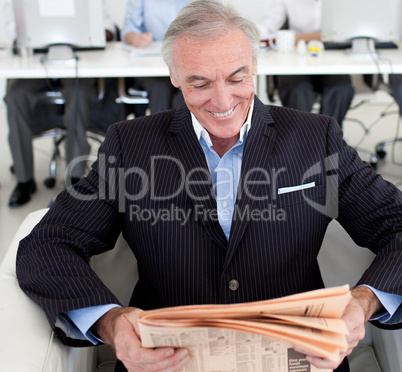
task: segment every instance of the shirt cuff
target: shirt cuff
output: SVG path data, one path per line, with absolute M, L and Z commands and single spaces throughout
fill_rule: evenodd
M 106 313 L 113 308 L 120 307 L 120 305 L 114 304 L 110 304 L 108 305 L 101 305 L 68 311 L 57 318 L 56 325 L 57 327 L 61 328 L 68 337 L 78 339 L 91 341 L 90 342 L 95 345 L 104 342 L 91 332 L 89 330 L 95 322 L 99 319 Z
M 402 296 L 400 295 L 387 293 L 376 289 L 368 285 L 362 285 L 372 290 L 379 300 L 385 309 L 386 310 L 370 318 L 370 320 L 376 320 L 380 322 L 380 323 L 384 323 L 390 320 L 396 312 L 402 303 Z

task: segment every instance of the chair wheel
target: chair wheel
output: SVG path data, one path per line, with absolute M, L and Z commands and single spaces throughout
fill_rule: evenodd
M 382 150 L 377 150 L 376 152 L 377 156 L 381 159 L 384 159 L 386 155 L 386 151 Z
M 44 180 L 44 184 L 46 188 L 51 189 L 55 187 L 56 180 L 53 178 L 48 178 Z

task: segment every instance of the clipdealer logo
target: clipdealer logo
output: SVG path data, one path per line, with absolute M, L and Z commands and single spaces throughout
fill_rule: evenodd
M 202 221 L 228 221 L 230 217 L 234 221 L 263 221 L 267 222 L 280 221 L 286 221 L 286 213 L 284 209 L 278 208 L 274 205 L 270 204 L 267 208 L 261 209 L 252 209 L 247 204 L 244 209 L 240 210 L 236 204 L 233 215 L 226 213 L 219 213 L 217 209 L 206 210 L 204 205 L 195 203 L 194 208 L 184 209 L 179 207 L 172 203 L 168 208 L 142 208 L 137 204 L 130 204 L 128 213 L 130 221 L 150 223 L 153 226 L 160 222 L 168 223 L 171 222 L 178 222 L 180 226 L 184 226 L 192 220 L 195 222 Z
M 194 201 L 193 211 L 195 220 L 205 219 L 214 220 L 229 218 L 226 214 L 219 214 L 216 209 L 207 210 L 202 202 L 215 196 L 212 185 L 211 176 L 206 168 L 196 168 L 186 173 L 184 166 L 178 159 L 168 156 L 155 156 L 150 158 L 150 170 L 149 175 L 145 170 L 138 167 L 134 167 L 127 169 L 116 166 L 116 158 L 110 155 L 106 160 L 106 155 L 101 153 L 97 159 L 97 167 L 99 178 L 98 189 L 91 193 L 82 194 L 76 189 L 71 187 L 66 190 L 77 200 L 89 201 L 99 199 L 117 202 L 119 212 L 125 213 L 129 207 L 130 218 L 134 221 L 143 221 L 153 223 L 160 221 L 179 221 L 182 225 L 189 221 L 192 211 L 180 208 L 172 203 L 167 207 L 166 201 L 171 201 L 183 192 Z M 300 182 L 302 185 L 316 175 L 325 174 L 326 193 L 324 204 L 320 204 L 308 197 L 305 189 L 300 190 L 306 203 L 312 208 L 321 213 L 332 218 L 336 218 L 338 214 L 338 194 L 339 182 L 337 172 L 339 165 L 338 153 L 325 158 L 324 163 L 318 162 L 312 166 L 304 173 Z M 241 180 L 242 185 L 239 189 L 238 200 L 245 195 L 252 200 L 270 200 L 275 202 L 278 197 L 278 180 L 281 174 L 286 172 L 286 168 L 274 169 L 270 172 L 261 168 L 255 168 L 248 171 Z M 236 203 L 233 212 L 233 220 L 286 221 L 286 212 L 273 203 L 260 209 L 245 205 L 241 211 Z M 175 163 L 175 167 L 179 171 L 180 179 L 175 188 L 168 194 L 158 195 L 156 189 L 156 163 L 161 160 Z M 71 172 L 72 168 L 80 162 L 87 162 L 96 160 L 96 156 L 81 156 L 73 160 L 67 167 L 66 171 L 67 177 Z M 141 207 L 141 202 L 145 197 L 154 202 L 164 201 L 164 207 L 148 208 Z M 137 180 L 138 186 L 135 194 L 130 194 L 127 190 L 127 179 L 133 175 Z M 208 191 L 203 194 L 198 194 L 194 191 L 199 186 Z M 252 193 L 262 187 L 269 192 L 265 194 Z M 159 177 L 168 175 L 159 172 Z

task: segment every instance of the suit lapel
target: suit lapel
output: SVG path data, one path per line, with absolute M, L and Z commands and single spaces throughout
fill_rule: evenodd
M 255 102 L 251 128 L 248 134 L 243 155 L 241 174 L 239 184 L 236 206 L 240 216 L 244 216 L 244 211 L 248 208 L 251 212 L 254 208 L 255 202 L 255 195 L 258 195 L 259 186 L 257 181 L 262 181 L 266 180 L 261 172 L 252 172 L 253 169 L 262 169 L 269 171 L 270 158 L 274 145 L 276 135 L 276 131 L 271 125 L 274 121 L 268 108 L 255 96 Z M 233 220 L 232 224 L 228 250 L 225 262 L 225 267 L 231 260 L 238 246 L 249 223 L 249 218 L 238 218 Z M 247 192 L 245 192 L 244 183 L 248 179 L 256 182 L 247 182 Z
M 212 190 L 212 181 L 203 150 L 197 139 L 192 125 L 190 111 L 183 105 L 176 113 L 169 129 L 168 144 L 172 154 L 180 163 L 185 176 L 191 175 L 190 197 L 195 210 L 202 210 L 206 212 L 205 216 L 211 216 L 209 213 L 217 210 L 216 200 Z M 244 152 L 236 206 L 241 215 L 247 207 L 252 210 L 255 203 L 253 196 L 258 194 L 258 183 L 247 183 L 248 192 L 244 192 L 244 183 L 251 170 L 258 168 L 269 170 L 269 161 L 277 131 L 270 126 L 274 121 L 269 110 L 256 96 L 255 101 L 251 128 L 247 137 Z M 229 263 L 247 227 L 249 220 L 240 218 L 232 222 L 230 239 L 228 243 L 217 218 L 199 218 L 199 221 L 212 240 L 222 248 L 227 250 L 225 266 Z M 255 177 L 263 174 L 255 172 Z M 252 181 L 259 181 L 253 177 Z
M 188 189 L 187 193 L 193 203 L 194 209 L 194 216 L 201 224 L 212 240 L 225 250 L 228 243 L 216 215 L 217 206 L 215 197 L 213 193 L 212 182 L 210 174 L 203 150 L 197 139 L 192 125 L 190 112 L 184 105 L 176 111 L 169 130 L 170 134 L 168 138 L 168 144 L 172 154 L 179 162 L 181 168 L 182 176 L 188 177 L 191 182 L 187 184 Z M 196 211 L 202 212 L 202 213 L 195 215 Z

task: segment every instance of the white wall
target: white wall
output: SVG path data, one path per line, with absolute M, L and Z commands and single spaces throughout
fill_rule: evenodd
M 255 22 L 257 22 L 261 19 L 262 15 L 266 12 L 271 4 L 275 0 L 222 0 L 226 3 L 230 3 L 237 7 L 246 17 Z
M 222 0 L 226 3 L 232 3 L 242 11 L 245 16 L 254 21 L 257 22 L 261 17 L 267 10 L 274 0 Z M 124 19 L 125 10 L 126 6 L 126 0 L 105 0 L 106 7 L 115 23 L 120 27 L 122 26 Z M 402 38 L 402 23 L 400 19 L 402 15 L 402 0 L 397 0 L 399 8 L 396 15 L 398 21 L 399 33 L 401 40 Z
M 402 0 L 398 0 L 397 3 L 398 1 L 397 8 L 398 6 L 397 11 L 395 15 L 396 17 L 396 19 L 398 30 L 399 39 L 402 40 L 402 24 L 401 20 L 402 16 Z
M 126 7 L 126 0 L 105 0 L 105 6 L 112 19 L 115 23 L 117 26 L 121 28 L 123 24 Z
M 232 3 L 242 11 L 245 16 L 254 21 L 258 21 L 263 13 L 272 2 L 274 0 L 223 0 L 223 2 L 228 3 Z M 105 5 L 109 13 L 116 24 L 121 27 L 123 23 L 126 5 L 126 0 L 105 0 Z

